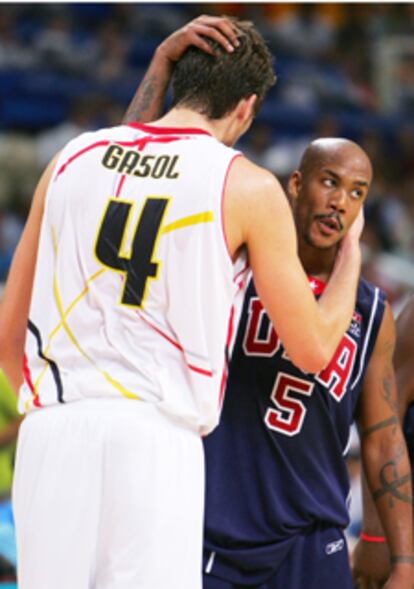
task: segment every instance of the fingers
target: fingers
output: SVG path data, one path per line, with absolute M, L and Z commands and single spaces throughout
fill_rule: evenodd
M 213 56 L 215 55 L 215 53 L 213 49 L 210 45 L 203 37 L 198 35 L 195 32 L 190 38 L 191 41 L 190 45 L 194 46 L 209 54 Z
M 224 49 L 229 52 L 234 52 L 234 46 L 224 34 L 214 26 L 209 26 L 199 23 L 195 23 L 192 28 L 192 33 L 196 35 L 196 38 L 193 39 L 193 44 L 200 45 L 196 42 L 201 41 L 208 45 L 209 45 L 205 40 L 205 38 L 209 38 L 216 42 Z M 214 53 L 213 49 L 210 51 Z
M 172 63 L 177 62 L 189 46 L 195 46 L 201 50 L 211 55 L 215 55 L 214 49 L 208 41 L 213 40 L 227 52 L 232 53 L 234 49 L 240 45 L 237 36 L 239 32 L 236 25 L 229 20 L 223 17 L 200 16 L 183 27 L 173 33 L 162 42 L 158 49 L 158 55 Z
M 215 41 L 227 51 L 231 52 L 240 45 L 237 37 L 238 31 L 237 26 L 228 19 L 221 17 L 214 17 L 203 15 L 192 21 L 189 25 L 197 35 L 203 35 Z
M 215 17 L 204 15 L 195 20 L 205 25 L 214 27 L 220 30 L 223 35 L 230 41 L 232 45 L 236 47 L 240 45 L 237 36 L 239 32 L 236 24 L 230 20 L 224 17 Z

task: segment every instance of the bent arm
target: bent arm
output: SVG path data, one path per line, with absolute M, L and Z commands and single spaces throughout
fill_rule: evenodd
M 214 51 L 211 44 L 207 40 L 214 41 L 227 51 L 232 52 L 239 43 L 237 39 L 237 27 L 227 18 L 202 15 L 176 31 L 164 40 L 156 50 L 149 67 L 136 92 L 123 118 L 123 123 L 134 122 L 141 122 L 145 123 L 156 120 L 162 113 L 164 101 L 175 63 L 182 55 L 188 47 L 194 46 L 214 56 Z
M 57 155 L 48 166 L 42 176 L 36 188 L 28 218 L 14 255 L 8 276 L 0 309 L 0 365 L 3 369 L 13 389 L 17 392 L 23 381 L 22 365 L 26 332 L 36 261 L 38 245 L 46 192 L 57 157 Z
M 161 116 L 164 102 L 173 68 L 172 62 L 158 48 L 153 57 L 144 77 L 139 85 L 133 98 L 127 109 L 122 122 L 124 123 L 133 122 L 141 122 L 145 123 L 155 120 Z
M 355 298 L 360 266 L 360 251 L 357 239 L 349 243 L 346 255 L 341 255 L 325 291 L 318 303 L 314 298 L 305 273 L 298 257 L 296 235 L 292 214 L 286 197 L 281 187 L 272 174 L 256 166 L 244 158 L 237 158 L 233 164 L 229 174 L 225 195 L 224 209 L 225 229 L 230 251 L 233 256 L 241 245 L 246 244 L 257 291 L 278 333 L 291 360 L 301 369 L 308 372 L 318 372 L 330 361 L 350 322 L 355 303 Z
M 354 561 L 355 575 L 380 582 L 391 569 L 390 581 L 397 582 L 394 578 L 398 578 L 398 587 L 411 587 L 412 541 L 412 503 L 411 472 L 407 450 L 398 416 L 398 405 L 394 371 L 392 363 L 395 339 L 395 328 L 391 310 L 387 304 L 374 351 L 367 369 L 358 409 L 358 424 L 361 436 L 361 453 L 366 481 L 363 492 L 364 510 L 363 530 L 368 536 L 379 537 L 385 532 L 386 545 L 372 546 L 362 540 L 356 548 Z M 389 552 L 390 560 L 384 560 Z M 378 555 L 383 559 L 380 563 Z

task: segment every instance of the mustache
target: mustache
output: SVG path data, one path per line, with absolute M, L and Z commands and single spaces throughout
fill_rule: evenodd
M 328 214 L 323 214 L 315 215 L 315 219 L 318 220 L 333 220 L 335 221 L 337 225 L 339 230 L 343 231 L 343 224 L 341 218 L 339 214 L 335 212 Z

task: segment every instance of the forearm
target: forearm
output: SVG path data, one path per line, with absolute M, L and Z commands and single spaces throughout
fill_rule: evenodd
M 361 479 L 362 498 L 363 508 L 362 531 L 368 536 L 372 538 L 380 538 L 384 537 L 384 531 L 375 505 L 364 474 L 362 472 Z
M 6 426 L 0 433 L 0 447 L 6 446 L 12 442 L 16 439 L 22 418 L 19 418 L 14 421 Z
M 173 68 L 173 63 L 165 56 L 161 46 L 156 51 L 148 69 L 137 90 L 129 106 L 123 119 L 123 123 L 134 122 L 141 122 L 145 123 L 155 120 L 161 116 L 165 97 Z
M 7 351 L 3 354 L 3 350 L 0 356 L 0 366 L 2 369 L 15 393 L 18 394 L 19 389 L 23 382 L 23 355 L 24 345 L 22 345 L 14 352 Z
M 322 295 L 319 300 L 320 315 L 320 322 L 323 328 L 320 332 L 323 337 L 324 344 L 327 349 L 328 358 L 332 357 L 341 339 L 348 328 L 355 308 L 356 294 L 358 282 L 360 274 L 361 254 L 359 245 L 355 244 L 346 253 L 338 254 L 337 262 L 326 287 Z
M 381 440 L 365 442 L 362 447 L 362 458 L 368 487 L 379 515 L 379 519 L 389 547 L 392 567 L 412 563 L 412 502 L 411 471 L 405 443 L 398 423 L 396 422 L 392 435 L 383 436 Z M 372 527 L 363 530 L 375 535 L 380 529 L 372 516 L 369 521 Z

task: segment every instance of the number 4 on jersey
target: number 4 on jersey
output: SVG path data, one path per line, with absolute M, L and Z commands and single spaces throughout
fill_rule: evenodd
M 148 197 L 145 201 L 132 236 L 132 243 L 129 251 L 125 251 L 125 243 L 135 203 L 112 198 L 109 201 L 99 229 L 95 245 L 95 254 L 100 263 L 111 270 L 124 274 L 124 284 L 120 300 L 120 304 L 128 306 L 142 308 L 145 300 L 149 279 L 157 279 L 159 270 L 160 262 L 153 259 L 154 252 L 156 248 L 163 219 L 169 202 L 169 198 L 162 198 Z

